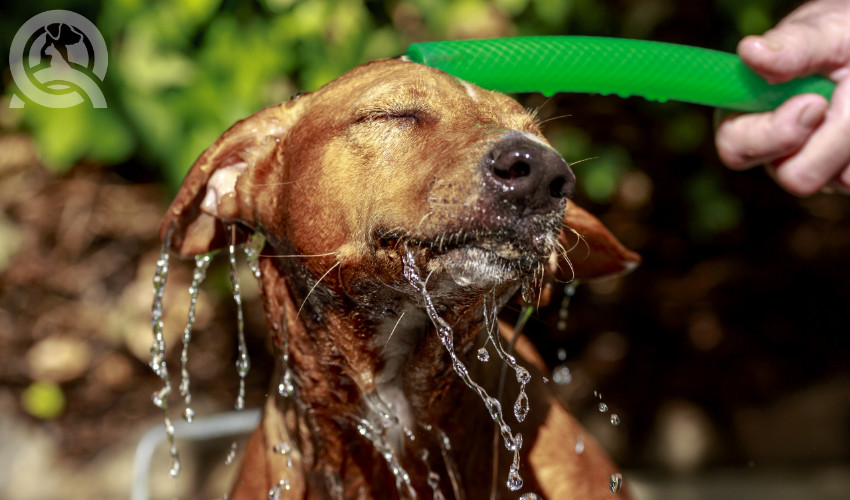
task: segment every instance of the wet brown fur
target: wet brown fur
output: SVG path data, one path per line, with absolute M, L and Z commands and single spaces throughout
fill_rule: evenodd
M 184 258 L 224 247 L 232 237 L 240 243 L 256 231 L 264 235 L 261 293 L 278 356 L 288 349 L 289 363 L 296 377 L 296 395 L 286 399 L 271 391 L 261 425 L 249 441 L 239 477 L 229 499 L 262 499 L 283 478 L 289 483 L 281 498 L 408 498 L 371 442 L 357 431 L 358 418 L 374 418 L 374 396 L 382 390 L 401 390 L 414 437 L 388 436 L 419 498 L 432 498 L 428 472 L 436 473 L 445 498 L 514 498 L 505 485 L 509 456 L 501 444 L 493 448 L 493 426 L 480 400 L 458 379 L 431 323 L 420 311 L 421 301 L 403 275 L 402 255 L 407 244 L 424 274 L 433 273 L 427 286 L 441 315 L 454 328 L 455 348 L 476 380 L 495 395 L 500 361 L 474 362 L 474 351 L 482 344 L 482 300 L 488 293 L 502 305 L 518 288 L 518 277 L 487 284 L 460 286 L 451 278 L 468 240 L 498 223 L 492 195 L 482 191 L 480 160 L 509 130 L 525 132 L 545 141 L 533 117 L 511 98 L 467 85 L 439 71 L 402 60 L 381 60 L 357 67 L 316 92 L 265 109 L 231 127 L 194 165 L 162 224 L 162 237 L 170 236 L 173 250 Z M 502 403 L 511 427 L 524 435 L 521 473 L 526 482 L 522 492 L 535 492 L 546 498 L 608 499 L 608 476 L 616 470 L 593 439 L 581 428 L 542 382 L 543 368 L 538 357 L 528 389 L 532 407 L 527 421 L 517 425 L 509 411 L 518 388 L 509 382 Z M 637 263 L 638 257 L 621 246 L 596 219 L 570 202 L 559 239 L 563 248 L 577 248 L 569 264 L 564 254 L 556 263 L 540 255 L 538 268 L 547 270 L 544 280 L 594 277 L 625 271 Z M 514 220 L 520 242 L 487 243 L 507 257 L 541 250 L 520 240 L 549 227 Z M 527 358 L 537 358 L 534 348 L 520 337 L 516 350 Z M 214 176 L 244 162 L 230 172 L 238 176 L 232 187 Z M 500 455 L 495 492 L 491 492 L 493 453 Z M 442 450 L 436 429 L 443 430 L 456 449 Z M 401 317 L 393 337 L 386 339 L 387 320 Z M 286 456 L 275 452 L 274 446 L 285 441 L 295 450 Z M 380 380 L 393 365 L 399 372 L 390 382 Z M 573 451 L 580 435 L 586 444 L 584 454 Z M 219 194 L 212 205 L 202 203 L 212 189 Z

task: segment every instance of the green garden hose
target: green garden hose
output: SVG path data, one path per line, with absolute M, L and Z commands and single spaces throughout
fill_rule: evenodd
M 437 68 L 487 89 L 505 92 L 540 92 L 548 96 L 558 92 L 614 94 L 624 97 L 635 95 L 660 102 L 674 100 L 733 110 L 755 112 L 772 110 L 792 96 L 804 93 L 817 93 L 829 99 L 835 86 L 833 82 L 823 77 L 813 76 L 772 86 L 747 68 L 736 55 L 713 50 L 652 41 L 580 36 L 539 36 L 478 40 L 423 42 L 410 45 L 405 55 L 413 61 Z

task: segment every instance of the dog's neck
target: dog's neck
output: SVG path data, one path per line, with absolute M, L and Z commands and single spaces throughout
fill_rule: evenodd
M 323 487 L 331 497 L 335 482 L 346 492 L 399 481 L 399 474 L 376 481 L 376 470 L 390 471 L 386 461 L 394 459 L 410 478 L 414 489 L 420 490 L 428 478 L 437 479 L 444 490 L 460 476 L 453 458 L 447 456 L 445 440 L 463 441 L 470 433 L 492 433 L 491 423 L 481 405 L 454 372 L 447 351 L 420 302 L 384 286 L 383 292 L 365 290 L 372 297 L 361 301 L 330 291 L 329 286 L 297 280 L 305 275 L 288 263 L 264 258 L 262 265 L 264 305 L 280 357 L 289 359 L 286 368 L 294 372 L 296 391 L 288 398 L 277 396 L 271 409 L 267 407 L 265 419 L 276 412 L 285 428 L 291 446 L 299 450 L 302 470 L 311 491 Z M 469 365 L 484 330 L 483 296 L 471 294 L 449 302 L 434 300 L 441 316 L 453 328 L 454 352 Z M 274 442 L 266 442 L 266 453 L 273 455 Z M 324 278 L 331 285 L 338 276 Z M 458 411 L 468 405 L 470 411 Z

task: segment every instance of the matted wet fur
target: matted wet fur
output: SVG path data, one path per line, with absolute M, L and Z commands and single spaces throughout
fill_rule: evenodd
M 477 362 L 474 353 L 484 342 L 485 300 L 500 307 L 518 293 L 521 281 L 532 281 L 537 289 L 554 279 L 591 278 L 630 270 L 640 259 L 620 245 L 598 220 L 567 200 L 575 181 L 565 162 L 548 145 L 532 116 L 510 97 L 480 89 L 439 71 L 401 59 L 376 61 L 357 67 L 317 91 L 265 109 L 232 126 L 196 162 L 162 223 L 162 237 L 169 236 L 172 250 L 184 258 L 205 253 L 260 232 L 266 239 L 260 262 L 262 299 L 278 356 L 287 353 L 296 391 L 288 398 L 271 389 L 260 426 L 250 438 L 231 500 L 267 498 L 274 486 L 283 485 L 280 498 L 515 498 L 521 493 L 535 493 L 547 499 L 610 499 L 609 476 L 617 471 L 595 441 L 577 423 L 542 380 L 544 366 L 531 345 L 521 337 L 516 344 L 519 360 L 533 375 L 526 389 L 532 408 L 522 424 L 507 410 L 504 418 L 523 438 L 520 472 L 525 485 L 516 493 L 505 486 L 511 455 L 501 443 L 494 445 L 494 425 L 480 398 L 462 382 L 424 309 L 424 299 L 404 274 L 407 253 L 427 280 L 427 293 L 437 312 L 453 330 L 453 348 L 475 380 L 495 396 L 502 361 Z M 509 375 L 502 407 L 511 408 L 519 386 Z M 568 263 L 566 249 L 578 249 Z M 271 378 L 276 389 L 279 373 Z

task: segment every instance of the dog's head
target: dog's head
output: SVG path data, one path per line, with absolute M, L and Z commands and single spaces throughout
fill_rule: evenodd
M 638 258 L 620 245 L 597 220 L 568 200 L 575 187 L 575 178 L 567 164 L 546 141 L 532 115 L 510 97 L 476 87 L 432 68 L 399 59 L 377 61 L 355 68 L 318 91 L 263 110 L 233 126 L 196 161 L 163 223 L 162 234 L 172 233 L 172 247 L 185 257 L 221 248 L 232 235 L 223 233 L 227 223 L 239 226 L 238 239 L 258 230 L 277 253 L 328 256 L 302 260 L 307 272 L 316 280 L 336 261 L 340 264 L 341 286 L 355 286 L 359 275 L 395 288 L 403 289 L 402 254 L 412 251 L 420 268 L 431 275 L 429 286 L 437 294 L 450 294 L 470 287 L 481 289 L 516 281 L 548 268 L 562 278 L 583 278 L 627 270 Z M 583 239 L 577 246 L 590 250 L 568 263 L 565 250 L 575 243 L 578 235 Z

